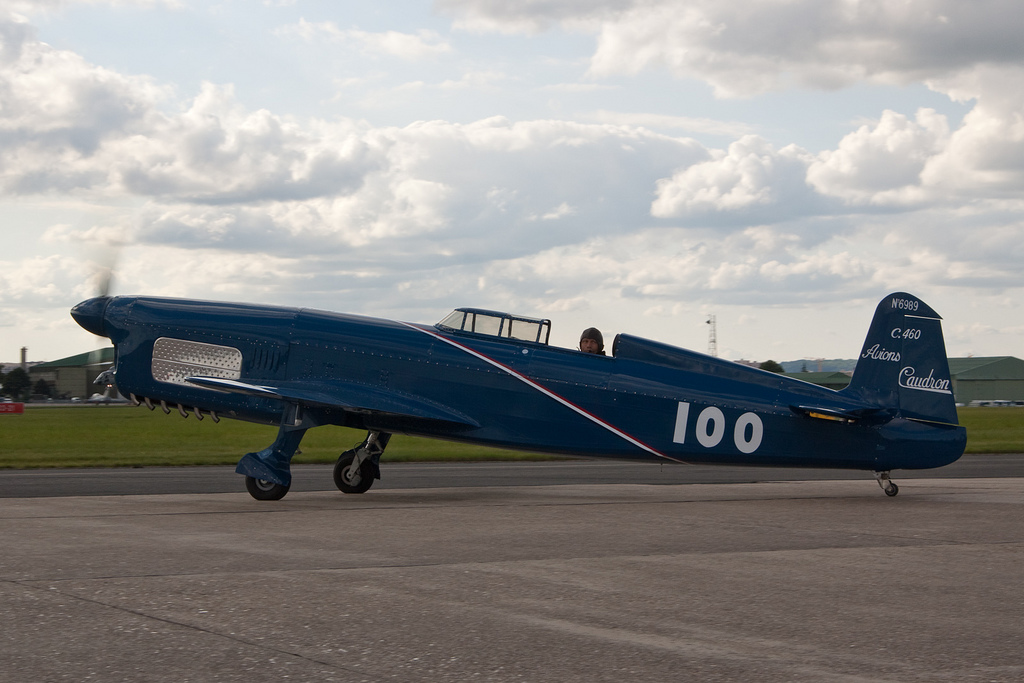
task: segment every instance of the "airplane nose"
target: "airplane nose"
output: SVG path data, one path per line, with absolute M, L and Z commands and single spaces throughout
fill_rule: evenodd
M 80 326 L 92 333 L 99 336 L 107 336 L 104 325 L 104 314 L 111 297 L 107 296 L 102 296 L 89 299 L 78 304 L 72 308 L 71 315 Z

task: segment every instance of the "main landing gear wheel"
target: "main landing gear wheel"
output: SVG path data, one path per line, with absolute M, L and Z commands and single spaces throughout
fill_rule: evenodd
M 334 480 L 338 489 L 344 493 L 353 494 L 361 494 L 370 489 L 374 481 L 374 474 L 373 465 L 369 460 L 365 460 L 358 466 L 354 465 L 356 453 L 354 449 L 343 452 L 334 466 Z
M 896 496 L 899 490 L 898 485 L 892 482 L 889 482 L 889 486 L 883 489 L 885 494 L 890 497 Z
M 245 476 L 246 487 L 251 496 L 257 500 L 274 501 L 282 499 L 288 493 L 290 486 L 281 485 L 267 480 L 259 479 L 249 476 Z

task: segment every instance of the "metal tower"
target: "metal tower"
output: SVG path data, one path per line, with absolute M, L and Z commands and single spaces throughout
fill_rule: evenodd
M 714 314 L 710 314 L 707 321 L 706 321 L 709 326 L 708 353 L 710 356 L 717 357 L 717 340 L 716 321 L 716 317 Z

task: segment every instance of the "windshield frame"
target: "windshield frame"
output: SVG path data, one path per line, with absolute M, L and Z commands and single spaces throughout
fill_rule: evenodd
M 458 308 L 434 325 L 436 329 L 447 331 L 463 333 L 512 341 L 528 342 L 549 345 L 551 320 L 534 318 L 478 308 Z

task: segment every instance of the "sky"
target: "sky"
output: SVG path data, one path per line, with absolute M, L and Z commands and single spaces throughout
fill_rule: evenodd
M 876 305 L 888 292 L 909 291 L 940 312 L 949 356 L 1024 355 L 1024 4 L 1017 0 L 403 0 L 376 3 L 329 0 L 0 1 L 0 360 L 52 360 L 96 348 L 98 339 L 76 326 L 67 311 L 98 291 L 104 268 L 114 265 L 112 292 L 303 306 L 432 324 L 460 305 L 552 319 L 552 343 L 573 348 L 585 327 L 634 334 L 706 352 L 710 314 L 716 318 L 718 355 L 732 359 L 855 358 Z

